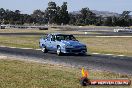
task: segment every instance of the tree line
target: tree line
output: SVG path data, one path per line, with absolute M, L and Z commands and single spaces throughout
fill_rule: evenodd
M 63 24 L 76 25 L 88 25 L 105 26 L 132 26 L 132 17 L 130 17 L 129 13 L 131 12 L 127 11 L 124 11 L 119 17 L 113 16 L 106 17 L 98 16 L 94 13 L 88 8 L 82 8 L 78 14 L 73 14 L 69 12 L 68 13 L 67 6 L 67 2 L 62 2 L 64 3 L 60 6 L 56 6 L 58 5 L 54 2 L 50 2 L 49 1 L 48 6 L 45 11 L 39 10 L 34 10 L 32 14 L 23 14 L 18 10 L 12 11 L 8 9 L 6 9 L 0 8 L 0 24 L 11 24 L 15 25 L 32 24 L 40 24 L 38 25 L 45 24 L 55 24 L 59 25 Z

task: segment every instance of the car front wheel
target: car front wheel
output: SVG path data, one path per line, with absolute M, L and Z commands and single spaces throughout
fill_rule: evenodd
M 62 55 L 61 48 L 59 45 L 57 48 L 57 55 L 60 56 Z

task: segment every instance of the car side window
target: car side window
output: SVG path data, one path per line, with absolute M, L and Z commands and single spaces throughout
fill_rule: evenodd
M 55 41 L 55 36 L 53 34 L 51 37 L 51 41 Z
M 51 37 L 51 35 L 48 35 L 46 39 L 48 40 L 46 41 L 50 41 Z

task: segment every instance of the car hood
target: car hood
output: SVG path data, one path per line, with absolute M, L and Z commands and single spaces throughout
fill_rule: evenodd
M 83 44 L 78 41 L 68 40 L 69 41 L 63 40 L 61 42 L 66 45 L 79 46 L 84 46 L 84 44 Z

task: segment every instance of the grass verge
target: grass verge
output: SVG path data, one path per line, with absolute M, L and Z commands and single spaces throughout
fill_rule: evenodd
M 121 54 L 125 55 L 132 56 L 132 50 L 131 52 L 132 48 L 132 45 L 131 47 L 132 42 L 132 38 L 118 38 L 120 37 L 113 38 L 109 38 L 105 37 L 107 38 L 103 37 L 105 38 L 91 37 L 78 37 L 78 41 L 79 39 L 80 41 L 85 43 L 85 45 L 86 43 L 90 52 L 94 52 L 106 54 L 110 54 L 108 53 L 113 54 L 119 55 Z
M 79 79 L 81 76 L 81 72 L 79 69 L 75 68 L 65 67 L 57 65 L 46 64 L 42 64 L 33 62 L 28 62 L 13 60 L 1 59 L 0 62 L 0 70 L 1 68 L 0 75 L 0 88 L 83 88 L 79 83 Z M 132 77 L 130 76 L 118 74 L 107 72 L 95 71 L 89 70 L 89 74 L 90 74 L 89 78 L 92 79 L 103 79 L 120 78 L 127 78 L 132 79 Z M 96 86 L 88 86 L 87 88 L 123 88 L 131 88 L 132 86 Z
M 26 48 L 35 48 L 33 49 L 39 48 L 39 40 L 40 36 L 0 36 L 0 45 L 3 46 L 17 47 Z

